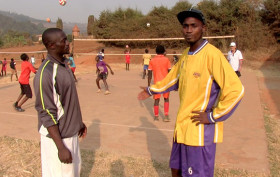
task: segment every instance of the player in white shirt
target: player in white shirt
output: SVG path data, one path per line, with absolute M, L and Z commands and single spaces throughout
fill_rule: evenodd
M 35 66 L 35 58 L 33 54 L 30 59 L 31 59 L 31 63 L 34 68 Z
M 228 53 L 228 54 L 227 58 L 230 64 L 238 76 L 239 78 L 241 75 L 241 69 L 243 58 L 242 53 L 238 50 L 236 48 L 236 44 L 235 42 L 231 42 L 230 47 L 231 49 Z

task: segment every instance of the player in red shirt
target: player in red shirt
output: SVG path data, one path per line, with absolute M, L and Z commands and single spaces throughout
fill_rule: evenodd
M 126 71 L 129 71 L 130 59 L 130 54 L 131 50 L 127 44 L 126 47 L 126 48 L 124 52 L 125 56 L 125 61 L 126 59 L 125 63 L 126 61 Z
M 6 77 L 7 66 L 7 62 L 5 57 L 2 63 L 2 71 L 1 69 L 2 76 L 4 76 L 4 72 Z
M 164 56 L 165 50 L 165 49 L 162 45 L 158 45 L 156 48 L 156 53 L 158 54 L 154 57 L 152 59 L 149 64 L 148 73 L 148 86 L 150 86 L 152 77 L 152 73 L 154 77 L 154 83 L 158 82 L 165 78 L 171 68 L 171 64 L 168 58 Z M 169 122 L 170 120 L 168 115 L 169 111 L 169 92 L 163 94 L 164 100 L 164 110 L 165 118 L 163 119 L 165 122 Z M 156 121 L 160 120 L 158 119 L 159 113 L 159 103 L 161 95 L 162 94 L 158 94 L 154 95 L 155 102 L 154 103 L 154 116 L 155 114 L 154 120 Z
M 14 104 L 15 109 L 20 112 L 26 111 L 20 107 L 30 98 L 32 98 L 32 92 L 31 88 L 29 84 L 29 80 L 31 71 L 36 74 L 36 69 L 38 68 L 34 68 L 30 62 L 28 62 L 29 58 L 27 54 L 23 53 L 20 57 L 23 61 L 21 64 L 21 74 L 19 78 L 20 88 L 21 86 L 21 92 L 17 100 Z M 23 100 L 20 102 L 21 98 Z M 22 96 L 26 95 L 25 96 L 25 97 Z

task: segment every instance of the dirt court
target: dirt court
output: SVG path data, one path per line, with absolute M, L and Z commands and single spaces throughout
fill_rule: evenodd
M 121 65 L 117 64 L 112 66 L 116 70 L 114 76 L 110 75 L 108 81 L 112 95 L 96 94 L 96 86 L 94 82 L 95 76 L 94 72 L 81 69 L 77 69 L 78 82 L 77 87 L 84 121 L 88 127 L 88 137 L 81 142 L 81 148 L 94 150 L 99 149 L 109 152 L 116 152 L 126 155 L 141 156 L 150 158 L 161 161 L 167 161 L 169 158 L 177 109 L 179 105 L 178 93 L 172 92 L 170 99 L 170 117 L 172 121 L 170 123 L 166 123 L 161 120 L 158 122 L 153 122 L 153 99 L 149 98 L 148 100 L 141 102 L 136 99 L 137 94 L 140 90 L 138 86 L 145 86 L 147 81 L 141 78 L 141 66 L 133 65 L 130 72 L 125 71 Z M 253 72 L 244 71 L 241 79 L 246 89 L 245 97 L 234 115 L 225 123 L 224 132 L 225 130 L 224 143 L 218 145 L 216 163 L 226 168 L 238 168 L 251 171 L 268 172 L 267 147 L 263 119 L 262 109 L 260 99 L 257 79 Z M 8 136 L 39 141 L 39 135 L 37 131 L 37 119 L 36 112 L 34 108 L 34 98 L 26 103 L 23 108 L 27 110 L 23 113 L 19 113 L 14 110 L 12 105 L 19 93 L 19 86 L 17 82 L 7 84 L 3 83 L 0 86 L 1 99 L 0 104 L 0 136 Z M 160 116 L 163 116 L 163 105 L 161 101 L 160 112 Z
M 115 72 L 115 76 L 109 75 L 108 83 L 112 94 L 108 95 L 101 93 L 96 93 L 97 88 L 94 81 L 96 77 L 94 68 L 93 56 L 78 56 L 76 61 L 77 67 L 76 74 L 78 79 L 77 88 L 84 121 L 88 128 L 88 133 L 87 138 L 81 141 L 81 148 L 86 149 L 95 150 L 100 149 L 106 152 L 111 152 L 139 157 L 145 157 L 154 159 L 160 161 L 168 161 L 171 149 L 174 125 L 179 103 L 178 93 L 173 91 L 170 97 L 170 114 L 171 122 L 167 123 L 163 122 L 161 118 L 159 122 L 153 122 L 153 101 L 152 97 L 142 102 L 137 100 L 137 95 L 140 90 L 138 86 L 147 86 L 147 80 L 141 79 L 142 66 L 138 64 L 142 61 L 138 59 L 131 65 L 131 71 L 127 72 L 124 64 L 119 64 L 123 60 L 120 56 L 113 60 L 109 56 L 107 59 Z M 224 142 L 217 145 L 217 155 L 216 162 L 220 167 L 229 168 L 235 168 L 265 173 L 269 172 L 269 168 L 266 136 L 265 134 L 262 103 L 265 102 L 269 108 L 273 109 L 273 115 L 279 116 L 279 109 L 279 82 L 280 78 L 267 73 L 271 69 L 264 66 L 257 72 L 244 68 L 241 79 L 245 89 L 245 95 L 241 103 L 236 111 L 231 118 L 226 121 L 224 127 Z M 39 141 L 39 135 L 37 131 L 37 114 L 34 108 L 34 98 L 26 103 L 23 107 L 26 111 L 22 113 L 16 112 L 12 106 L 16 99 L 20 91 L 19 85 L 16 81 L 10 82 L 9 76 L 0 79 L 0 93 L 1 97 L 0 102 L 0 136 L 9 136 L 19 138 Z M 77 52 L 95 52 L 102 48 L 98 45 L 87 45 L 82 47 L 84 51 L 76 48 Z M 28 51 L 42 50 L 43 46 L 39 45 L 35 47 L 26 49 Z M 163 117 L 163 100 L 161 100 L 160 109 L 160 116 Z M 12 51 L 7 48 L 0 51 Z M 31 73 L 31 84 L 34 76 Z M 20 68 L 20 62 L 18 62 L 18 68 Z M 5 56 L 2 53 L 1 58 Z

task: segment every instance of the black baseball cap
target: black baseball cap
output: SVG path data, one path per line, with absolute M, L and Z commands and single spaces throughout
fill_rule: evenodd
M 196 9 L 191 8 L 191 9 L 184 11 L 181 12 L 177 14 L 177 18 L 182 25 L 184 21 L 187 17 L 192 17 L 196 18 L 202 22 L 204 24 L 205 24 L 205 20 L 204 16 L 202 12 Z

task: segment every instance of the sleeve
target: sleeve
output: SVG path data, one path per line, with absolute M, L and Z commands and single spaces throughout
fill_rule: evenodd
M 219 86 L 220 88 L 220 95 L 217 101 L 217 105 L 213 108 L 213 111 L 208 113 L 208 117 L 209 121 L 213 123 L 223 121 L 230 117 L 237 107 L 241 101 L 244 95 L 244 88 L 240 80 L 237 76 L 235 72 L 232 70 L 230 65 L 226 60 L 222 53 L 220 51 L 220 53 L 212 57 L 209 68 L 210 72 L 211 73 L 213 78 Z
M 53 84 L 52 73 L 47 72 L 43 70 L 40 74 L 39 80 L 40 81 L 35 84 L 34 84 L 36 96 L 36 109 L 38 112 L 38 116 L 44 127 L 47 128 L 54 125 L 58 124 L 57 115 L 57 109 L 56 102 L 54 97 L 53 94 L 55 87 Z
M 241 52 L 239 50 L 239 60 L 242 60 L 243 58 L 243 56 Z
M 35 73 L 36 73 L 36 70 L 34 68 L 31 63 L 29 63 L 29 67 L 32 72 Z
M 173 90 L 177 90 L 179 85 L 178 84 L 180 73 L 181 64 L 180 59 L 172 68 L 166 77 L 162 80 L 151 86 L 147 88 L 147 93 L 148 91 L 149 95 L 158 94 L 169 92 Z

